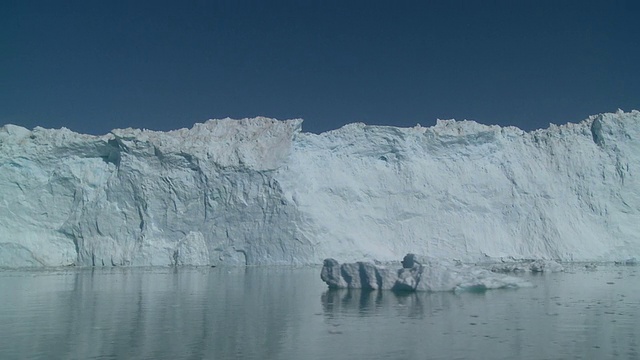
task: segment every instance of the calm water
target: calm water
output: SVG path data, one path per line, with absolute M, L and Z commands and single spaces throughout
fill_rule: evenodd
M 527 276 L 537 287 L 512 290 L 494 290 L 483 293 L 424 293 L 399 296 L 390 292 L 328 291 L 319 278 L 320 268 L 251 267 L 247 268 L 80 269 L 47 271 L 0 271 L 0 359 L 410 359 L 640 359 L 640 267 L 602 266 L 593 272 L 577 266 L 566 273 Z

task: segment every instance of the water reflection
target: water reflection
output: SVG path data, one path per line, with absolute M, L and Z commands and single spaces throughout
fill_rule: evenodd
M 32 354 L 31 358 L 43 358 L 87 359 L 95 357 L 120 359 L 125 358 L 210 358 L 221 355 L 243 358 L 277 358 L 288 335 L 297 332 L 302 323 L 290 321 L 297 312 L 305 310 L 296 301 L 296 284 L 288 269 L 267 271 L 257 268 L 235 268 L 217 271 L 208 269 L 92 269 L 62 272 L 56 274 L 32 273 L 26 277 L 15 277 L 9 286 L 4 286 L 0 316 L 4 323 L 0 328 L 0 337 L 5 345 L 0 345 L 0 354 Z
M 364 317 L 381 315 L 390 316 L 396 316 L 419 319 L 436 315 L 441 312 L 457 308 L 467 308 L 485 298 L 485 292 L 468 292 L 464 293 L 442 292 L 402 292 L 348 289 L 329 289 L 322 294 L 321 301 L 325 315 L 329 317 L 344 316 L 360 316 Z
M 397 293 L 389 291 L 377 291 L 353 289 L 329 289 L 322 294 L 321 299 L 323 309 L 326 315 L 330 317 L 340 314 L 353 314 L 364 317 L 375 316 L 375 314 L 391 310 L 400 310 L 399 315 L 419 318 L 423 316 L 424 312 L 423 305 L 421 300 L 417 293 Z
M 427 358 L 431 359 L 476 358 L 508 359 L 639 358 L 640 330 L 637 326 L 640 312 L 640 289 L 637 285 L 638 271 L 634 268 L 605 268 L 531 277 L 538 287 L 513 290 L 497 290 L 480 293 L 397 293 L 386 291 L 328 290 L 318 277 L 319 269 L 249 267 L 245 268 L 115 269 L 80 269 L 56 271 L 30 271 L 0 272 L 0 359 L 244 359 Z
M 334 345 L 348 352 L 355 343 L 367 349 L 368 358 L 411 358 L 416 357 L 436 359 L 464 358 L 521 359 L 624 358 L 638 358 L 640 332 L 636 325 L 640 308 L 640 290 L 635 283 L 636 269 L 624 269 L 608 268 L 595 273 L 589 269 L 559 274 L 531 276 L 537 287 L 533 288 L 497 290 L 477 293 L 396 293 L 389 291 L 327 290 L 319 297 L 328 334 L 341 336 L 332 338 Z M 349 356 L 357 357 L 362 354 L 354 353 Z

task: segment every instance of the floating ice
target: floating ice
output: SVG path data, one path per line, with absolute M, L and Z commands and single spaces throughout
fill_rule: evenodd
M 402 268 L 397 269 L 366 262 L 361 262 L 340 264 L 334 259 L 325 259 L 323 268 L 321 272 L 321 279 L 331 288 L 342 288 L 372 290 L 416 291 L 481 291 L 489 289 L 506 288 L 514 288 L 526 286 L 532 286 L 532 284 L 520 278 L 496 274 L 482 268 L 423 257 L 419 257 L 413 254 L 407 254 L 402 261 Z
M 551 260 L 537 260 L 533 261 L 526 261 L 494 264 L 491 268 L 491 271 L 496 272 L 506 273 L 513 272 L 560 272 L 564 271 L 564 267 L 560 264 L 555 261 Z

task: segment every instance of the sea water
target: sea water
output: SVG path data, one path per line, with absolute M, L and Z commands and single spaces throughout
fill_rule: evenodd
M 519 275 L 534 283 L 535 287 L 478 292 L 398 293 L 387 291 L 329 291 L 319 277 L 320 267 L 172 268 L 104 268 L 41 270 L 0 270 L 0 359 L 414 359 L 640 359 L 640 267 L 603 265 L 594 269 L 575 263 L 563 273 Z

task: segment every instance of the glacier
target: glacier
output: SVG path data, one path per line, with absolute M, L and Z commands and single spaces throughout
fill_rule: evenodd
M 514 127 L 487 126 L 471 121 L 438 120 L 433 127 L 401 128 L 354 123 L 322 134 L 304 133 L 300 119 L 282 121 L 268 118 L 210 120 L 187 129 L 164 132 L 136 129 L 118 129 L 101 136 L 79 134 L 66 129 L 24 128 L 10 124 L 0 128 L 0 267 L 83 266 L 117 266 L 319 264 L 326 258 L 336 258 L 342 262 L 391 261 L 409 253 L 465 262 L 507 259 L 550 259 L 560 261 L 622 261 L 640 256 L 640 111 L 594 114 L 584 121 L 527 132 Z

